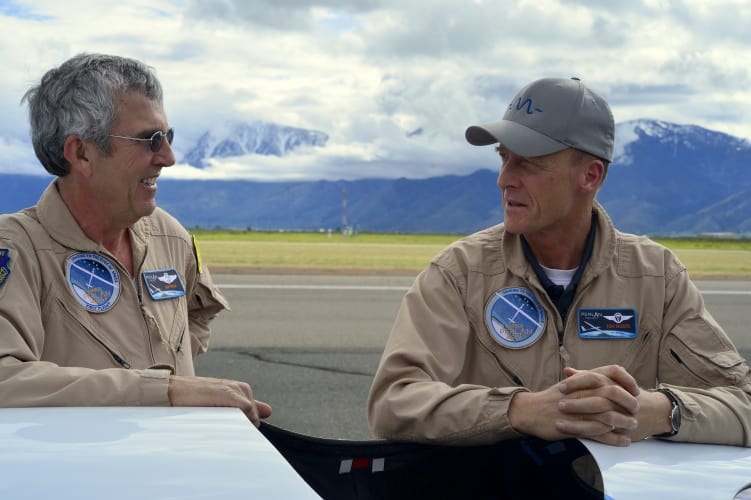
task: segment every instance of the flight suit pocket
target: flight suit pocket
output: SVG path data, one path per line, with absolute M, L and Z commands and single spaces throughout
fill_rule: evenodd
M 657 358 L 655 355 L 658 349 L 652 347 L 654 343 L 658 341 L 656 332 L 651 327 L 641 328 L 640 326 L 637 338 L 631 341 L 631 344 L 623 356 L 620 362 L 625 369 L 630 373 L 639 378 L 644 378 L 652 384 L 656 376 Z M 645 353 L 650 354 L 645 357 Z
M 61 322 L 65 334 L 47 335 L 46 344 L 52 346 L 50 350 L 52 355 L 57 358 L 56 362 L 69 366 L 85 366 L 98 369 L 110 367 L 130 368 L 130 364 L 119 350 L 97 334 L 97 329 L 83 316 L 74 313 L 64 301 L 58 298 L 57 301 L 66 318 Z M 77 342 L 70 341 L 70 335 L 74 335 Z M 99 353 L 93 354 L 92 351 Z
M 741 385 L 747 375 L 744 360 L 735 349 L 716 334 L 713 330 L 705 331 L 703 341 L 697 341 L 694 336 L 683 337 L 679 335 L 672 335 L 666 340 L 662 355 L 666 358 L 665 365 L 660 374 L 660 382 L 677 385 L 697 385 L 705 387 Z M 685 381 L 688 376 L 690 381 Z
M 175 350 L 179 350 L 185 338 L 187 329 L 187 318 L 185 297 L 181 297 L 175 299 L 158 301 L 154 301 L 147 306 L 145 315 L 149 320 L 150 331 L 159 336 Z M 158 342 L 155 337 L 151 342 Z

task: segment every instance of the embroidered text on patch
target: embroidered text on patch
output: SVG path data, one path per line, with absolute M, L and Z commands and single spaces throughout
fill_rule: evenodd
M 593 340 L 604 339 L 602 340 L 615 339 L 621 340 L 628 339 L 633 339 L 637 337 L 637 314 L 635 310 L 631 308 L 604 308 L 600 309 L 592 308 L 584 308 L 579 310 L 578 319 L 578 325 L 579 337 L 583 339 Z
M 80 304 L 84 306 L 89 312 L 100 313 L 105 312 L 112 308 L 120 295 L 120 278 L 117 269 L 106 257 L 95 253 L 75 253 L 66 260 L 66 276 L 69 287 Z
M 178 273 L 175 269 L 162 269 L 164 270 L 144 271 L 142 274 L 145 286 L 153 300 L 161 300 L 178 298 L 185 295 L 185 290 Z
M 535 295 L 527 288 L 514 287 L 497 291 L 491 297 L 485 309 L 485 321 L 489 332 L 495 341 L 505 347 L 516 349 L 525 348 L 535 343 L 543 334 L 546 322 L 546 314 L 541 304 Z

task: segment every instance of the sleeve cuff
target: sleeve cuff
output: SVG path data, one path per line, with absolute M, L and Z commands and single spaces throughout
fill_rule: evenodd
M 169 381 L 171 374 L 170 370 L 162 369 L 145 369 L 140 371 L 141 381 L 141 406 L 170 406 L 168 391 Z

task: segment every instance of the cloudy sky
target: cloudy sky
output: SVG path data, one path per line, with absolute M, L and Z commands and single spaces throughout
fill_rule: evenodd
M 323 0 L 95 0 L 0 0 L 0 53 L 4 54 L 0 89 L 0 172 L 44 173 L 31 151 L 25 107 L 19 103 L 23 94 L 48 69 L 81 52 L 106 52 L 137 58 L 154 67 L 166 90 L 165 109 L 177 132 L 174 146 L 179 161 L 202 133 L 236 122 L 264 121 L 326 132 L 331 137 L 326 148 L 313 148 L 282 158 L 247 155 L 199 171 L 180 163 L 163 174 L 172 177 L 243 177 L 257 179 L 349 179 L 365 177 L 427 177 L 446 174 L 465 174 L 480 168 L 497 168 L 491 148 L 474 148 L 463 140 L 467 125 L 496 120 L 520 87 L 536 78 L 577 76 L 610 101 L 617 122 L 644 118 L 697 125 L 751 140 L 751 3 L 746 0 Z

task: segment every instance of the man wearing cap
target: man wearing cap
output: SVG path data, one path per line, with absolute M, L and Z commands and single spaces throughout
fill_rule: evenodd
M 505 222 L 462 239 L 442 251 L 418 277 L 402 301 L 371 389 L 367 407 L 371 431 L 378 438 L 454 444 L 480 444 L 527 435 L 549 440 L 577 437 L 623 447 L 649 436 L 684 441 L 751 446 L 751 370 L 706 308 L 685 267 L 670 251 L 646 238 L 618 232 L 595 198 L 613 158 L 614 122 L 608 103 L 578 80 L 547 78 L 529 83 L 513 97 L 501 121 L 467 128 L 466 138 L 472 145 L 496 145 L 502 162 L 498 182 L 502 195 Z

